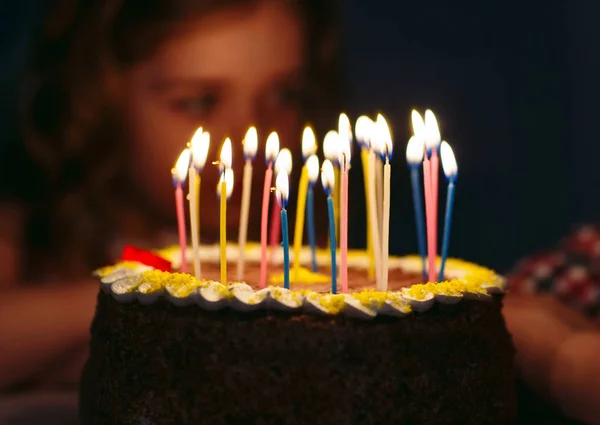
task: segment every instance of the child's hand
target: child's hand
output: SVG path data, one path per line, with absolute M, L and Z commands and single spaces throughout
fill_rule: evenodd
M 504 316 L 509 330 L 512 335 L 517 351 L 516 363 L 519 371 L 525 382 L 545 398 L 551 398 L 548 389 L 552 365 L 562 343 L 572 335 L 573 327 L 567 318 L 577 313 L 568 311 L 551 297 L 545 296 L 530 296 L 508 295 L 504 302 Z
M 579 406 L 577 412 L 573 412 L 568 401 L 579 387 L 587 387 L 586 383 L 573 380 L 571 374 L 565 371 L 576 370 L 588 370 L 591 375 L 587 379 L 600 383 L 600 376 L 592 376 L 598 369 L 579 346 L 579 335 L 592 335 L 600 344 L 600 330 L 597 325 L 578 313 L 562 304 L 551 295 L 508 295 L 505 299 L 503 313 L 517 349 L 517 367 L 522 377 L 538 394 L 559 405 L 568 414 L 578 416 L 591 406 Z M 570 348 L 574 343 L 578 343 L 577 354 L 581 359 L 572 358 L 566 359 L 565 355 L 574 351 Z M 580 418 L 589 420 L 589 416 Z M 583 379 L 587 375 L 583 372 Z M 588 394 L 592 394 L 588 388 Z M 584 398 L 578 399 L 583 402 Z

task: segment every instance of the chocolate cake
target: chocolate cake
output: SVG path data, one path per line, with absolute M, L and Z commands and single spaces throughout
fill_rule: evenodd
M 256 246 L 247 249 L 248 283 L 223 284 L 208 280 L 199 281 L 189 275 L 159 271 L 134 263 L 124 263 L 97 271 L 101 281 L 97 310 L 91 329 L 91 353 L 81 380 L 80 413 L 82 424 L 326 424 L 511 424 L 516 414 L 513 365 L 514 349 L 501 314 L 503 280 L 488 269 L 458 260 L 448 260 L 445 282 L 420 284 L 420 257 L 390 258 L 390 291 L 374 292 L 365 268 L 368 263 L 365 253 L 355 252 L 350 255 L 350 294 L 331 294 L 323 277 L 327 275 L 327 252 L 318 253 L 321 275 L 304 272 L 293 280 L 291 290 L 282 289 L 278 281 L 279 266 L 270 267 L 272 286 L 261 289 L 252 286 L 259 254 Z M 203 247 L 203 275 L 216 277 L 217 247 Z M 170 250 L 160 252 L 177 268 L 177 256 Z M 230 266 L 235 266 L 235 247 L 230 248 Z

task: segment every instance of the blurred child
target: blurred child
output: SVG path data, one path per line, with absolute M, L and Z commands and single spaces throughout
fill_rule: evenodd
M 26 81 L 25 116 L 26 161 L 13 161 L 7 172 L 22 186 L 12 192 L 21 196 L 5 201 L 0 209 L 0 285 L 3 293 L 0 299 L 0 389 L 24 381 L 38 381 L 45 378 L 61 379 L 60 371 L 68 366 L 75 380 L 81 367 L 69 356 L 87 344 L 89 327 L 95 308 L 97 285 L 88 278 L 92 269 L 114 259 L 125 241 L 152 248 L 167 243 L 163 235 L 174 228 L 173 189 L 169 171 L 199 125 L 212 133 L 208 162 L 217 160 L 221 143 L 227 135 L 234 141 L 234 171 L 240 177 L 243 163 L 241 141 L 249 126 L 256 125 L 263 144 L 269 131 L 278 131 L 282 145 L 299 150 L 302 125 L 308 120 L 328 119 L 329 105 L 335 94 L 333 12 L 327 0 L 76 0 L 57 2 L 50 6 L 34 48 L 30 72 Z M 202 212 L 203 242 L 217 239 L 218 209 L 205 206 L 215 204 L 218 172 L 209 165 L 203 174 Z M 241 190 L 236 192 L 228 207 L 232 218 L 239 216 Z M 255 162 L 257 176 L 264 168 L 264 150 Z M 249 220 L 256 220 L 256 209 Z

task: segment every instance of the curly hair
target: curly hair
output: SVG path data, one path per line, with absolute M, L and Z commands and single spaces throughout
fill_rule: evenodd
M 44 175 L 44 185 L 38 192 L 32 207 L 29 242 L 32 252 L 50 254 L 63 272 L 84 273 L 107 260 L 108 245 L 115 234 L 120 209 L 139 202 L 125 174 L 127 151 L 121 135 L 120 114 L 115 106 L 116 92 L 115 76 L 123 69 L 151 56 L 181 23 L 226 7 L 250 4 L 256 0 L 58 0 L 47 9 L 46 18 L 35 39 L 30 66 L 25 86 L 27 90 L 24 112 L 26 147 L 32 160 Z M 337 96 L 335 8 L 329 1 L 319 0 L 285 0 L 299 13 L 305 23 L 309 43 L 307 75 L 310 87 L 305 96 L 306 114 L 317 127 L 327 111 L 333 111 L 333 103 Z

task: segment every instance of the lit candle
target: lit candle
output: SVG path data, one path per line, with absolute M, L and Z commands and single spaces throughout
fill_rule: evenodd
M 307 229 L 311 254 L 311 269 L 315 274 L 318 270 L 316 256 L 316 238 L 314 214 L 314 187 L 318 179 L 319 173 L 319 160 L 317 156 L 313 154 L 306 160 L 306 165 L 308 172 L 309 185 L 307 195 Z
M 428 274 L 427 279 L 431 282 L 435 282 L 435 273 L 436 247 L 437 243 L 436 238 L 436 230 L 433 224 L 433 214 L 434 216 L 431 181 L 431 165 L 428 153 L 424 151 L 423 166 L 423 172 L 426 221 L 428 269 Z M 412 122 L 414 135 L 425 142 L 427 138 L 427 130 L 422 117 L 417 111 L 412 110 Z
M 373 237 L 373 253 L 375 261 L 375 275 L 376 287 L 380 287 L 381 275 L 381 236 L 379 232 L 379 217 L 377 213 L 375 179 L 375 165 L 376 153 L 374 149 L 373 142 L 375 142 L 376 134 L 376 125 L 372 127 L 373 136 L 371 139 L 371 144 L 368 156 L 368 189 L 369 201 L 367 205 L 369 212 L 369 219 L 372 237 Z
M 331 264 L 331 283 L 332 287 L 331 291 L 333 295 L 337 293 L 337 283 L 336 246 L 335 239 L 336 241 L 334 217 L 334 207 L 332 194 L 335 182 L 334 168 L 330 160 L 325 160 L 322 165 L 321 176 L 322 183 L 327 199 L 328 212 L 329 232 L 331 242 L 330 246 Z
M 302 244 L 306 209 L 307 194 L 309 183 L 308 170 L 306 162 L 308 158 L 316 152 L 316 144 L 314 132 L 309 126 L 304 129 L 302 140 L 302 153 L 305 163 L 302 169 L 300 181 L 299 185 L 294 236 L 294 260 L 293 275 L 295 280 L 298 279 L 301 264 L 300 260 L 300 256 Z
M 427 280 L 427 265 L 426 261 L 427 255 L 426 249 L 425 222 L 424 214 L 423 210 L 419 174 L 420 169 L 422 165 L 424 153 L 424 140 L 417 136 L 412 136 L 407 145 L 406 154 L 407 161 L 411 174 L 412 189 L 415 219 L 417 234 L 418 250 L 422 260 L 422 266 L 423 278 Z
M 369 206 L 370 201 L 369 192 L 369 185 L 368 181 L 369 177 L 369 151 L 371 143 L 371 137 L 373 133 L 374 123 L 369 117 L 362 116 L 357 119 L 355 130 L 357 140 L 361 148 L 361 158 L 363 173 L 365 199 L 367 240 L 366 243 L 369 260 L 368 277 L 371 281 L 375 279 L 375 259 L 373 243 L 373 234 L 370 222 L 372 219 Z
M 175 193 L 176 209 L 178 225 L 179 242 L 181 255 L 181 263 L 180 270 L 183 274 L 187 272 L 187 263 L 186 252 L 187 248 L 184 203 L 183 191 L 182 187 L 185 182 L 187 176 L 191 155 L 190 150 L 187 148 L 182 151 L 179 157 L 174 168 L 171 170 L 173 181 L 175 188 Z
M 275 260 L 275 253 L 280 246 L 281 240 L 281 225 L 280 221 L 281 217 L 280 210 L 276 202 L 273 202 L 271 210 L 270 241 L 270 261 L 274 266 Z M 274 166 L 274 173 L 276 177 L 280 171 L 287 171 L 288 175 L 290 175 L 292 171 L 292 156 L 291 151 L 287 148 L 282 148 L 278 154 Z
M 282 170 L 277 174 L 276 181 L 276 198 L 281 210 L 282 242 L 284 257 L 284 289 L 290 289 L 290 275 L 289 252 L 289 243 L 288 226 L 287 211 L 286 209 L 289 197 L 289 178 L 286 171 Z
M 334 204 L 334 218 L 336 238 L 337 239 L 339 228 L 339 166 L 338 158 L 339 145 L 339 135 L 337 131 L 331 130 L 325 136 L 323 143 L 323 148 L 324 158 L 330 161 L 334 168 L 334 184 L 332 187 L 332 196 Z
M 228 137 L 224 143 L 221 150 L 219 168 L 220 168 L 221 176 L 217 190 L 220 197 L 220 271 L 222 284 L 227 284 L 227 247 L 226 226 L 227 222 L 226 215 L 226 210 L 227 202 L 233 191 L 234 177 L 232 169 L 232 148 L 231 141 Z
M 435 278 L 435 259 L 437 255 L 438 203 L 438 184 L 439 162 L 438 152 L 441 139 L 439 128 L 435 116 L 431 110 L 427 110 L 425 114 L 424 126 L 425 128 L 425 141 L 426 153 L 430 158 L 430 198 L 431 210 L 429 218 L 431 230 L 430 266 L 430 281 L 432 276 Z
M 247 239 L 247 235 L 249 216 L 253 170 L 252 161 L 254 160 L 258 147 L 258 137 L 256 127 L 250 127 L 247 132 L 243 142 L 243 148 L 245 163 L 243 174 L 243 182 L 242 201 L 240 215 L 240 225 L 238 241 L 239 253 L 237 267 L 237 280 L 242 281 L 244 277 L 245 261 L 245 250 Z
M 444 173 L 448 181 L 447 198 L 443 238 L 441 263 L 439 275 L 439 282 L 443 281 L 445 264 L 447 259 L 449 246 L 453 207 L 454 202 L 455 184 L 457 178 L 458 170 L 457 163 L 452 148 L 447 142 L 443 141 L 441 144 L 440 152 L 442 165 Z
M 383 229 L 383 163 L 382 159 L 381 154 L 377 154 L 375 160 L 375 170 L 376 206 L 377 214 L 378 218 L 379 230 L 380 235 L 382 235 Z M 383 117 L 379 113 L 376 120 L 376 126 L 382 125 L 380 122 Z M 378 137 L 377 129 L 374 134 Z
M 206 163 L 210 141 L 210 136 L 208 132 L 204 132 L 200 127 L 193 136 L 190 144 L 191 150 L 192 163 L 189 169 L 189 181 L 188 186 L 189 192 L 188 197 L 189 201 L 190 213 L 191 235 L 193 252 L 193 261 L 195 277 L 201 279 L 201 265 L 199 252 L 200 238 L 200 218 L 199 213 L 201 177 L 202 172 Z
M 340 137 L 339 144 L 339 152 L 338 156 L 341 170 L 341 184 L 340 197 L 341 201 L 340 222 L 340 269 L 342 292 L 348 294 L 348 271 L 347 262 L 348 240 L 348 172 L 350 168 L 351 158 L 351 151 L 350 140 L 344 137 Z
M 377 127 L 377 148 L 384 164 L 383 169 L 383 186 L 382 219 L 382 231 L 381 250 L 382 268 L 380 285 L 378 290 L 384 292 L 388 291 L 388 280 L 389 274 L 388 270 L 389 254 L 389 236 L 390 214 L 390 199 L 391 177 L 391 168 L 390 163 L 393 152 L 393 144 L 391 134 L 387 123 L 384 117 L 379 115 L 376 123 Z
M 344 141 L 348 140 L 350 144 L 350 149 L 351 151 L 352 141 L 353 141 L 352 130 L 350 121 L 348 117 L 345 113 L 340 113 L 338 120 L 338 134 L 340 139 Z M 336 227 L 337 225 L 337 234 L 339 237 L 340 231 L 340 225 L 341 197 L 341 188 L 342 188 L 340 175 L 341 174 L 339 169 L 336 178 L 336 188 L 340 189 L 336 192 L 337 196 L 336 202 L 337 214 L 336 220 L 337 220 Z M 338 157 L 338 168 L 341 169 L 341 164 L 339 161 L 339 155 Z M 341 243 L 341 237 L 340 240 Z
M 265 173 L 262 202 L 261 221 L 261 257 L 260 278 L 259 282 L 260 288 L 266 288 L 267 272 L 267 238 L 270 189 L 272 180 L 273 166 L 279 150 L 279 139 L 277 133 L 273 132 L 268 136 L 265 149 L 265 154 L 267 165 L 267 169 Z

